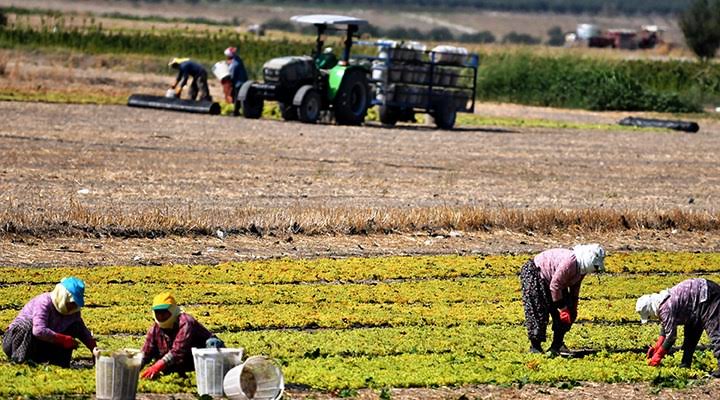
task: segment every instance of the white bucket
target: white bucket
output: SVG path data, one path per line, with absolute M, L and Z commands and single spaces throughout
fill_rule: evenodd
M 124 349 L 113 352 L 108 352 L 100 351 L 96 358 L 96 398 L 102 400 L 135 400 L 138 381 L 143 355 L 141 351 L 133 349 Z
M 272 362 L 272 360 L 264 356 L 255 356 L 249 358 L 241 365 L 235 367 L 230 370 L 225 377 L 224 382 L 224 390 L 227 397 L 232 400 L 274 400 L 278 399 L 282 396 L 284 389 L 284 378 L 279 367 Z
M 230 77 L 229 65 L 224 61 L 219 61 L 213 65 L 212 70 L 213 74 L 215 75 L 218 80 L 222 81 L 222 80 Z
M 214 348 L 192 348 L 193 357 L 196 374 L 196 378 L 197 390 L 199 395 L 209 395 L 215 397 L 221 397 L 223 394 L 223 380 L 226 373 L 242 361 L 243 349 L 222 348 L 218 349 Z

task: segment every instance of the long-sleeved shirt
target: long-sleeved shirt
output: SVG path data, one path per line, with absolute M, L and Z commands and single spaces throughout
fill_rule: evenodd
M 183 62 L 179 64 L 178 70 L 178 74 L 176 78 L 176 84 L 179 84 L 181 88 L 186 85 L 189 76 L 191 76 L 195 79 L 201 75 L 205 74 L 206 76 L 207 73 L 202 65 L 192 60 L 188 60 Z
M 95 341 L 92 337 L 91 332 L 87 329 L 81 316 L 81 312 L 65 315 L 58 312 L 52 302 L 51 293 L 43 293 L 30 300 L 22 309 L 10 326 L 11 327 L 21 320 L 28 320 L 32 322 L 32 333 L 34 337 L 47 342 L 53 342 L 54 337 L 57 333 L 66 334 L 72 325 L 78 323 L 79 328 L 75 332 L 80 334 L 76 338 L 83 342 L 88 348 L 92 349 L 95 345 Z
M 232 60 L 229 66 L 229 71 L 233 85 L 236 86 L 242 85 L 244 82 L 248 80 L 248 77 L 246 69 L 242 60 L 239 56 L 235 55 Z
M 550 291 L 553 302 L 563 300 L 565 290 L 569 289 L 571 298 L 576 302 L 579 297 L 580 288 L 584 275 L 580 273 L 573 250 L 558 248 L 544 251 L 535 256 L 534 263 L 540 270 L 541 277 L 549 284 Z
M 696 322 L 702 317 L 700 314 L 700 305 L 706 301 L 708 297 L 708 285 L 705 279 L 695 278 L 697 279 L 688 279 L 669 289 L 670 296 L 662 302 L 658 310 L 658 316 L 661 322 L 660 335 L 666 337 L 663 345 L 666 349 L 670 349 L 676 340 L 677 334 L 677 327 L 692 322 Z
M 163 329 L 155 322 L 148 332 L 142 349 L 144 356 L 143 364 L 147 364 L 150 360 L 157 359 L 163 359 L 167 365 L 172 366 L 177 371 L 190 371 L 194 370 L 192 351 L 192 347 L 201 348 L 205 348 L 207 339 L 214 336 L 192 316 L 185 313 L 181 313 L 173 329 Z

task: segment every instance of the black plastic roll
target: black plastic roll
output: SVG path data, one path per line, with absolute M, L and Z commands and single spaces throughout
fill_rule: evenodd
M 162 109 L 185 112 L 218 115 L 220 114 L 220 106 L 217 102 L 205 101 L 196 101 L 158 96 L 138 94 L 132 94 L 128 100 L 128 106 L 136 107 Z
M 664 128 L 694 133 L 699 131 L 699 126 L 696 122 L 692 122 L 675 120 L 666 120 L 654 119 L 631 117 L 627 117 L 618 122 L 620 125 L 629 126 Z

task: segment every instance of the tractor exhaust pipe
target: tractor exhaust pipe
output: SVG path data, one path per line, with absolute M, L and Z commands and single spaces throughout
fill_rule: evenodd
M 128 106 L 135 107 L 161 109 L 185 112 L 215 115 L 220 115 L 220 103 L 203 100 L 204 101 L 196 101 L 158 96 L 138 94 L 132 94 L 128 99 Z

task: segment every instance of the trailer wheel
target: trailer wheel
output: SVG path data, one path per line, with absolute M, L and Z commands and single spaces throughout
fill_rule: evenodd
M 298 119 L 298 109 L 294 106 L 292 104 L 288 105 L 278 101 L 278 105 L 282 118 L 287 121 L 293 121 Z
M 253 119 L 259 119 L 262 115 L 264 103 L 263 99 L 259 99 L 254 97 L 252 91 L 250 91 L 245 99 L 246 100 L 242 100 L 242 110 L 244 118 Z
M 442 98 L 435 106 L 431 114 L 435 124 L 439 129 L 452 130 L 456 121 L 457 111 L 452 98 Z
M 310 89 L 305 92 L 302 98 L 301 104 L 297 108 L 297 116 L 300 121 L 307 123 L 315 123 L 319 119 L 321 108 L 321 98 L 318 92 L 314 89 Z
M 380 121 L 383 125 L 392 126 L 396 125 L 399 119 L 399 111 L 396 107 L 388 106 L 379 106 L 379 117 Z
M 336 122 L 341 125 L 359 125 L 363 123 L 368 110 L 368 95 L 369 89 L 365 72 L 358 69 L 354 69 L 346 72 L 342 82 L 334 100 L 334 110 Z

